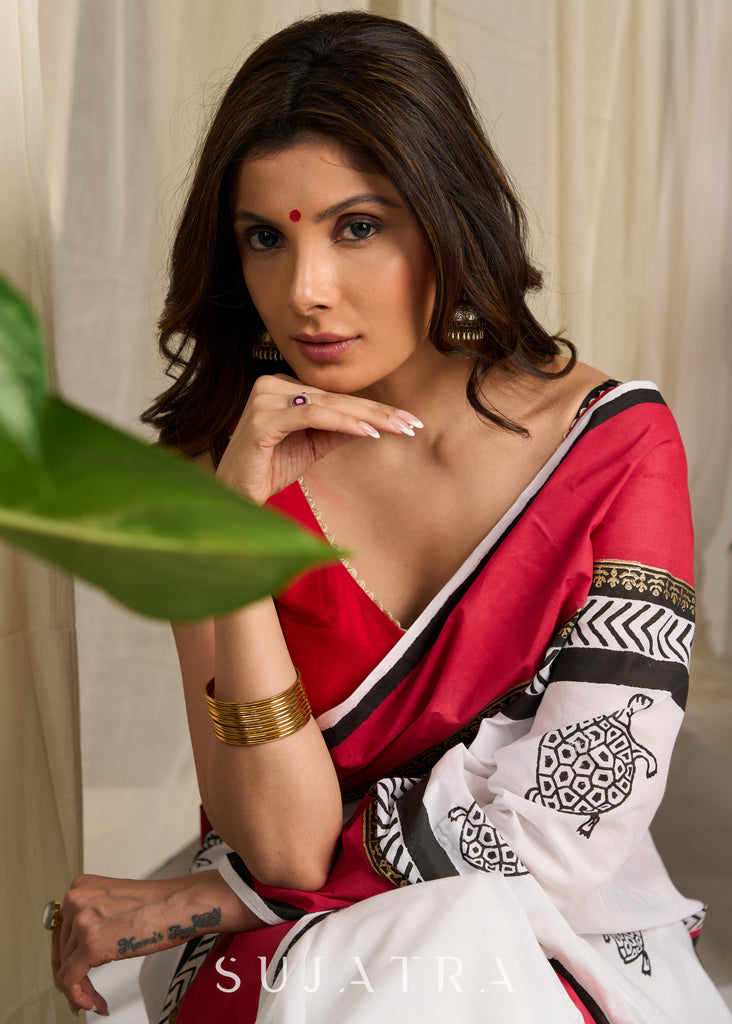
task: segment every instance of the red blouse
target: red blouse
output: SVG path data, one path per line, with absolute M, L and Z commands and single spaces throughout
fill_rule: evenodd
M 300 671 L 315 716 L 339 703 L 353 691 L 381 660 L 404 632 L 368 595 L 341 562 L 337 561 L 327 566 L 305 573 L 276 598 L 277 611 L 293 662 Z M 278 510 L 319 536 L 324 535 L 298 482 L 294 482 L 269 499 L 267 506 Z

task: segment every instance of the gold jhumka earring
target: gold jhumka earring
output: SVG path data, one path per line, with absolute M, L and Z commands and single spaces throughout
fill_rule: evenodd
M 474 342 L 483 340 L 486 325 L 477 312 L 472 306 L 466 303 L 461 303 L 456 306 L 446 332 L 446 339 L 452 342 Z
M 258 335 L 253 344 L 252 349 L 252 356 L 256 359 L 266 361 L 283 361 L 283 358 L 272 337 L 269 332 L 265 329 Z

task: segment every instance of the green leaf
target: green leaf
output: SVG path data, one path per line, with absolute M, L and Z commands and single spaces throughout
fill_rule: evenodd
M 45 348 L 37 320 L 30 305 L 0 276 L 0 437 L 14 441 L 30 458 L 38 458 L 40 446 L 39 421 L 46 398 Z
M 298 572 L 337 557 L 331 547 L 279 515 L 243 500 L 200 469 L 173 453 L 146 445 L 51 396 L 42 419 L 41 439 L 42 465 L 27 460 L 14 444 L 0 437 L 0 537 L 96 585 L 133 610 L 152 617 L 188 620 L 227 612 L 280 589 Z

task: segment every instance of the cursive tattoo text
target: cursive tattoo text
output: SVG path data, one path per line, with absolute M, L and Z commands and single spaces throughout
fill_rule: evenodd
M 186 927 L 179 925 L 173 925 L 168 928 L 168 939 L 177 939 L 188 938 L 207 928 L 213 927 L 220 923 L 221 919 L 221 909 L 217 907 L 207 913 L 192 915 L 192 924 Z
M 221 921 L 222 915 L 220 907 L 214 907 L 211 911 L 201 914 L 194 914 L 191 918 L 191 925 L 187 926 L 175 924 L 168 927 L 168 940 L 181 940 L 190 938 L 208 928 L 216 927 Z M 163 934 L 155 930 L 149 937 L 139 939 L 135 936 L 117 939 L 118 953 L 119 957 L 137 953 L 152 945 L 158 944 L 164 940 Z
M 163 935 L 158 932 L 154 932 L 151 936 L 143 939 L 137 940 L 135 936 L 119 939 L 117 942 L 119 955 L 124 956 L 130 953 L 138 952 L 146 947 L 157 943 L 163 940 Z

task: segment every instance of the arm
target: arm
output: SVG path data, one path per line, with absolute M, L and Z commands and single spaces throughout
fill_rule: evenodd
M 326 875 L 340 834 L 342 816 L 340 793 L 333 765 L 314 719 L 296 734 L 258 747 L 234 747 L 216 740 L 204 701 L 204 685 L 215 674 L 217 699 L 244 703 L 277 694 L 292 684 L 295 674 L 271 598 L 218 620 L 174 626 L 198 780 L 204 807 L 224 838 L 260 878 L 293 888 L 317 889 Z M 106 1013 L 106 1003 L 88 979 L 89 968 L 111 961 L 165 949 L 206 933 L 245 931 L 263 926 L 263 921 L 244 905 L 216 869 L 165 881 L 137 881 L 84 876 L 75 879 L 63 902 L 63 924 L 53 932 L 52 959 L 55 982 L 72 1007 Z M 403 435 L 405 423 L 392 408 L 349 396 L 331 395 L 308 388 L 313 404 L 292 409 L 287 402 L 302 386 L 291 378 L 269 377 L 259 379 L 217 473 L 224 482 L 259 504 L 286 486 L 315 461 L 348 440 L 373 435 L 374 429 Z M 213 472 L 210 457 L 197 460 Z
M 205 706 L 203 688 L 214 675 L 217 700 L 244 704 L 273 696 L 291 686 L 296 676 L 271 597 L 234 613 L 211 622 L 174 627 L 181 664 L 191 734 L 200 789 L 206 812 L 218 833 L 260 881 L 286 888 L 312 890 L 320 888 L 326 879 L 340 835 L 342 820 L 340 791 L 333 764 L 314 719 L 294 735 L 256 746 L 234 746 L 215 739 Z M 381 431 L 403 436 L 406 415 L 390 407 L 346 395 L 335 395 L 308 388 L 312 403 L 290 408 L 288 398 L 302 386 L 288 377 L 259 378 L 217 471 L 219 478 L 243 495 L 260 504 L 293 481 L 312 464 L 343 443 Z
M 319 889 L 328 872 L 342 824 L 340 790 L 331 759 L 314 719 L 294 735 L 257 746 L 231 746 L 215 738 L 202 693 L 205 682 L 215 674 L 217 699 L 236 702 L 256 701 L 284 690 L 293 682 L 296 672 L 287 650 L 271 598 L 213 622 L 173 627 L 181 663 L 189 722 L 202 800 L 208 816 L 221 838 L 237 852 L 260 880 L 290 888 Z

